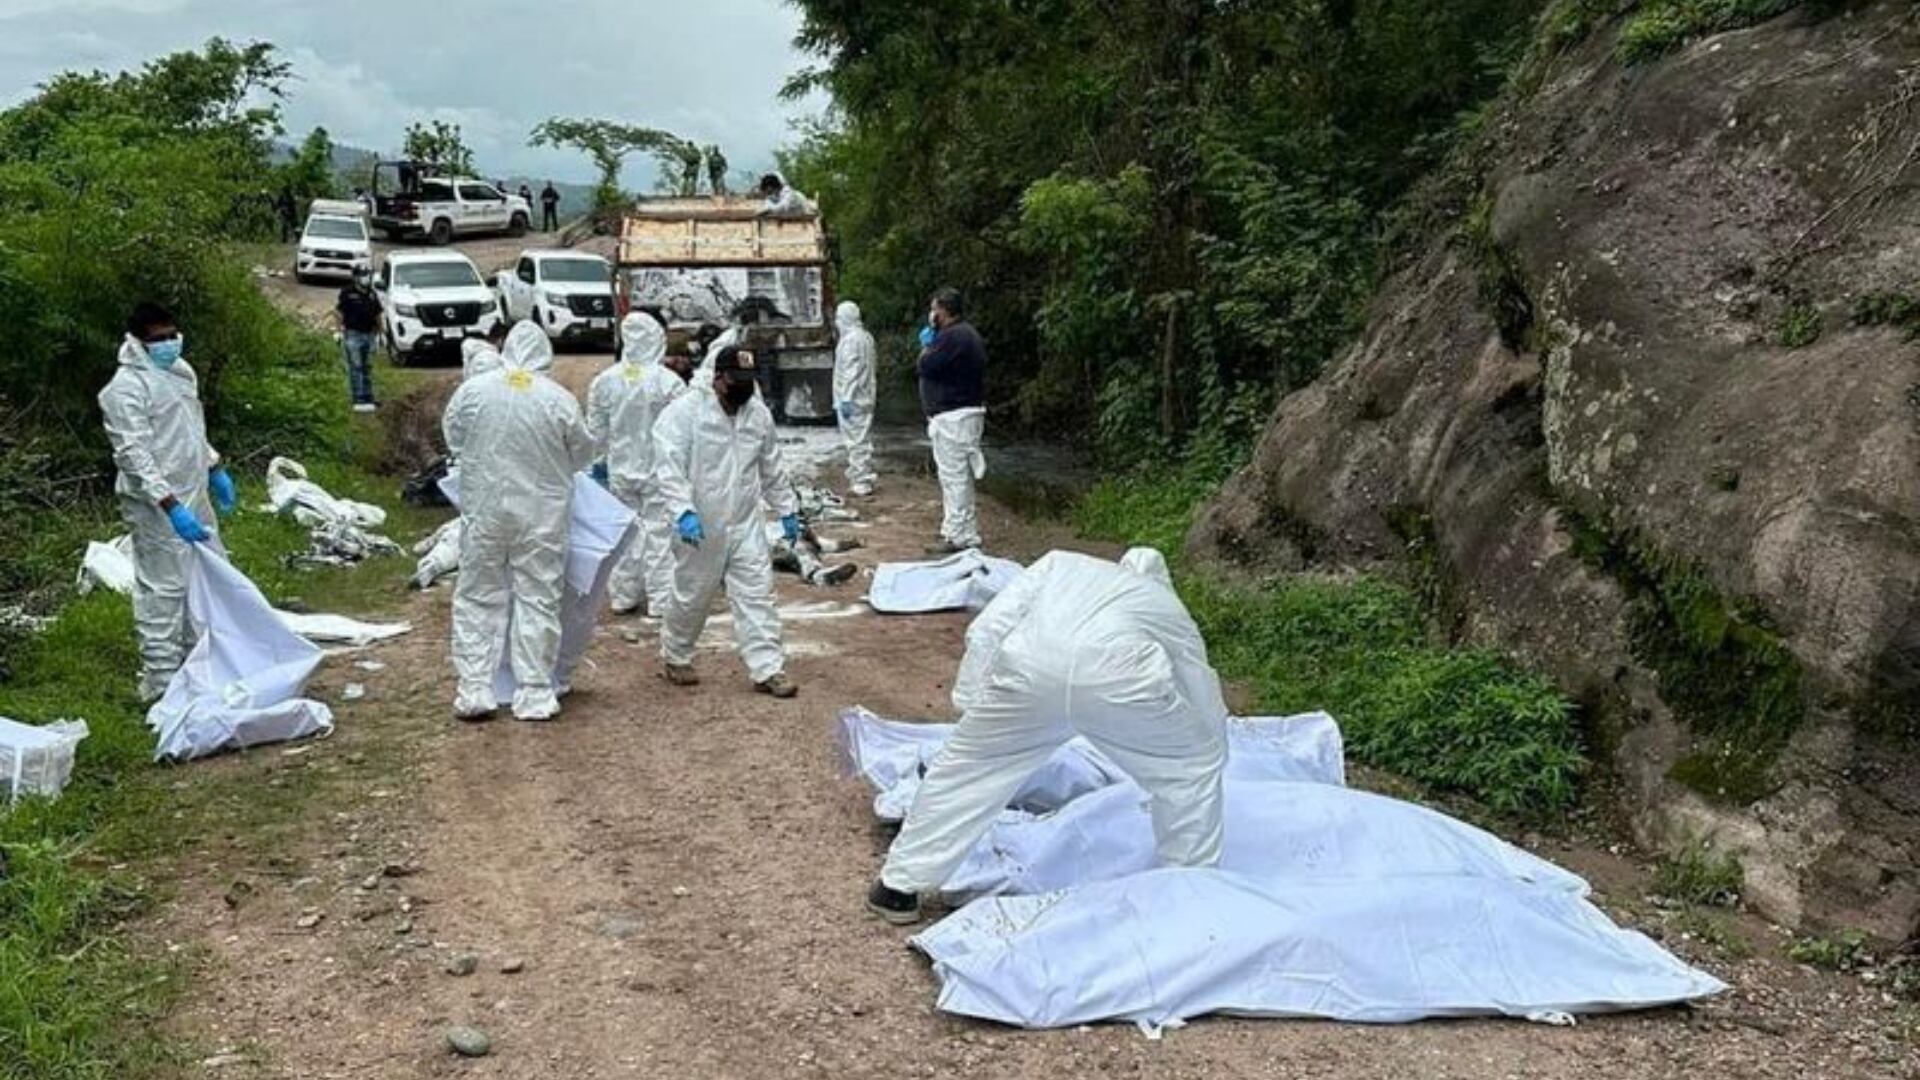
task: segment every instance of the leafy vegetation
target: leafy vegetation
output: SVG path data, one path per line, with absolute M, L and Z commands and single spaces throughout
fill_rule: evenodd
M 1658 861 L 1652 887 L 1659 896 L 1691 906 L 1729 906 L 1736 902 L 1744 880 L 1744 872 L 1738 859 L 1729 853 L 1718 852 L 1706 838 L 1689 838 Z
M 1797 938 L 1788 946 L 1787 953 L 1790 959 L 1825 971 L 1848 972 L 1868 966 L 1873 962 L 1866 935 L 1858 931 L 1846 930 L 1827 936 L 1811 935 Z
M 215 439 L 240 480 L 243 507 L 258 504 L 264 461 L 273 452 L 301 457 L 331 490 L 385 504 L 391 491 L 356 463 L 377 454 L 378 429 L 350 423 L 336 346 L 273 309 L 235 255 L 237 243 L 256 238 L 267 183 L 317 195 L 332 151 L 323 131 L 310 136 L 287 164 L 270 165 L 285 67 L 269 46 L 212 42 L 200 51 L 170 55 L 128 74 L 62 75 L 0 118 L 0 314 L 11 333 L 0 358 L 0 510 L 32 524 L 0 540 L 0 602 L 54 618 L 37 635 L 0 635 L 0 714 L 35 724 L 76 716 L 90 723 L 71 786 L 58 801 L 22 803 L 0 821 L 0 1077 L 70 1080 L 141 1075 L 165 1063 L 162 1044 L 143 1036 L 178 984 L 177 958 L 148 955 L 123 930 L 154 896 L 142 877 L 151 860 L 179 851 L 209 820 L 266 814 L 287 789 L 226 791 L 218 779 L 199 780 L 185 793 L 150 763 L 152 744 L 133 690 L 137 664 L 128 601 L 115 595 L 71 596 L 70 585 L 84 542 L 121 531 L 109 496 L 112 468 L 93 398 L 112 373 L 125 314 L 137 299 L 157 299 L 176 311 Z M 301 596 L 319 584 L 315 574 L 288 567 L 284 556 L 307 547 L 305 532 L 278 518 L 243 509 L 224 532 L 232 556 L 277 600 Z M 369 614 L 405 575 L 404 561 L 394 560 L 328 578 L 325 604 L 335 610 Z M 402 511 L 391 520 L 400 537 L 426 524 Z
M 789 177 L 829 206 L 839 243 L 842 293 L 860 300 L 873 326 L 912 325 L 935 286 L 962 286 L 993 349 L 990 392 L 999 414 L 1050 431 L 1083 432 L 1107 466 L 1177 460 L 1191 445 L 1312 378 L 1354 332 L 1377 272 L 1383 212 L 1474 123 L 1474 108 L 1500 88 L 1531 34 L 1543 0 L 1370 0 L 1366 3 L 1069 2 L 1028 5 L 802 2 L 801 44 L 821 61 L 791 89 L 830 91 L 836 108 L 782 158 Z
M 1892 292 L 1881 292 L 1860 296 L 1855 301 L 1851 314 L 1853 324 L 1859 326 L 1888 326 L 1904 330 L 1910 338 L 1920 337 L 1920 299 L 1906 293 Z
M 534 146 L 563 146 L 579 149 L 590 157 L 601 173 L 593 195 L 595 213 L 615 212 L 627 202 L 619 184 L 620 171 L 626 157 L 638 152 L 652 154 L 662 166 L 664 180 L 678 195 L 695 195 L 704 172 L 714 193 L 724 193 L 727 162 L 717 145 L 703 148 L 666 131 L 595 119 L 573 119 L 554 117 L 535 126 L 528 143 Z
M 473 153 L 465 143 L 460 125 L 442 120 L 435 120 L 430 122 L 417 122 L 409 126 L 404 133 L 402 156 L 408 159 L 429 163 L 448 173 L 456 175 L 473 175 L 475 170 Z
M 1541 818 L 1571 806 L 1586 766 L 1570 703 L 1546 681 L 1485 650 L 1448 649 L 1429 640 L 1426 615 L 1414 593 L 1371 578 L 1293 577 L 1254 587 L 1230 585 L 1182 567 L 1177 553 L 1194 510 L 1209 490 L 1185 477 L 1156 481 L 1141 477 L 1100 485 L 1082 501 L 1075 523 L 1086 536 L 1159 548 L 1176 565 L 1179 591 L 1209 643 L 1210 657 L 1222 675 L 1249 683 L 1262 712 L 1286 713 L 1325 709 L 1339 718 L 1352 757 L 1442 789 L 1467 793 L 1503 813 Z
M 1623 27 L 1617 53 L 1624 62 L 1637 63 L 1659 57 L 1701 37 L 1757 24 L 1799 6 L 1805 0 L 1648 0 L 1641 4 Z
M 1801 348 L 1814 343 L 1821 335 L 1823 327 L 1821 313 L 1817 305 L 1805 300 L 1796 300 L 1782 311 L 1776 331 L 1776 340 L 1781 346 L 1791 349 Z

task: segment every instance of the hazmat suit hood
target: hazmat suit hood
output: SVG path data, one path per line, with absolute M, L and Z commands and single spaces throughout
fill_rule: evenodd
M 862 315 L 857 303 L 849 301 L 844 301 L 837 306 L 835 314 L 836 327 L 840 333 L 844 334 L 852 330 L 863 328 Z
M 1136 573 L 1154 580 L 1171 589 L 1173 585 L 1165 559 L 1158 550 L 1146 547 L 1138 547 L 1128 550 L 1120 561 L 1121 566 Z
M 499 368 L 504 364 L 500 354 L 490 343 L 482 339 L 470 338 L 462 343 L 462 380 L 468 380 Z
M 627 315 L 621 324 L 622 350 L 622 361 L 645 367 L 660 364 L 664 359 L 667 344 L 666 333 L 657 320 L 641 312 L 635 312 Z
M 545 333 L 531 321 L 523 321 L 516 324 L 509 333 L 501 353 L 505 367 L 511 370 L 521 370 L 543 374 L 551 372 L 554 356 L 551 342 Z

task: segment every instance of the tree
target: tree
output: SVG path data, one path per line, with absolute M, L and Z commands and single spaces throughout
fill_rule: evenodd
M 460 126 L 446 121 L 435 120 L 430 123 L 418 122 L 406 128 L 402 155 L 409 159 L 427 162 L 453 175 L 473 175 L 475 168 L 472 151 L 464 143 Z
M 280 185 L 290 190 L 295 197 L 302 200 L 333 197 L 337 192 L 337 180 L 334 165 L 334 145 L 325 127 L 316 127 L 303 141 L 291 160 L 279 169 Z
M 672 190 L 681 195 L 696 195 L 703 163 L 719 162 L 723 181 L 726 161 L 717 146 L 710 146 L 704 152 L 692 142 L 666 131 L 597 119 L 554 118 L 544 121 L 533 130 L 528 141 L 531 146 L 571 147 L 586 152 L 601 173 L 593 195 L 595 213 L 616 212 L 626 201 L 619 185 L 619 173 L 626 157 L 637 152 L 651 153 L 668 172 L 664 174 Z

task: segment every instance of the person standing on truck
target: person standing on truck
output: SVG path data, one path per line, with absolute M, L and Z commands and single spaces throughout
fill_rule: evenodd
M 196 373 L 182 358 L 184 338 L 172 315 L 157 304 L 142 302 L 133 309 L 119 350 L 117 371 L 97 398 L 117 469 L 115 491 L 120 512 L 131 533 L 134 566 L 133 611 L 141 663 L 138 693 L 143 704 L 160 699 L 193 643 L 187 608 L 189 546 L 218 540 L 214 513 L 231 513 L 237 501 L 236 487 L 207 438 Z
M 542 232 L 556 232 L 559 227 L 557 208 L 561 197 L 549 179 L 540 194 L 540 201 L 542 208 Z
M 753 352 L 729 345 L 712 357 L 712 392 L 684 393 L 660 414 L 654 426 L 654 480 L 677 532 L 672 598 L 666 610 L 661 636 L 665 678 L 677 687 L 698 684 L 693 665 L 695 645 L 706 625 L 714 596 L 724 588 L 733 616 L 736 644 L 757 691 L 779 698 L 793 698 L 798 688 L 784 673 L 785 657 L 774 597 L 771 556 L 761 505 L 764 500 L 779 518 L 783 537 L 790 542 L 800 537 L 797 498 L 780 458 L 772 415 L 756 393 L 756 365 Z
M 382 312 L 381 302 L 371 286 L 371 271 L 364 268 L 355 268 L 349 284 L 341 289 L 336 302 L 336 314 L 338 319 L 352 408 L 357 413 L 369 413 L 376 410 L 371 370 L 371 357 L 375 336 Z
M 984 381 L 986 354 L 983 339 L 965 318 L 964 298 L 957 289 L 941 288 L 930 300 L 929 328 L 932 332 L 917 362 L 919 387 L 943 502 L 943 518 L 939 542 L 927 549 L 929 554 L 946 555 L 981 546 L 976 513 L 974 485 L 987 471 L 981 445 L 984 432 Z
M 842 302 L 837 307 L 835 317 L 838 334 L 833 379 L 835 412 L 847 453 L 846 476 L 852 495 L 863 498 L 873 494 L 876 476 L 872 461 L 871 431 L 875 405 L 875 345 L 873 337 L 864 327 L 859 307 L 854 302 Z

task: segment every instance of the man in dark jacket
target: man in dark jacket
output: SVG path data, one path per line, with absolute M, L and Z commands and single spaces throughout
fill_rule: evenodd
M 542 232 L 556 232 L 559 227 L 557 208 L 560 201 L 560 195 L 549 180 L 539 195 L 543 213 Z
M 924 348 L 918 361 L 919 388 L 943 499 L 944 512 L 939 541 L 927 550 L 932 554 L 949 554 L 980 546 L 974 494 L 974 482 L 985 475 L 985 460 L 981 449 L 985 412 L 984 404 L 985 344 L 965 317 L 964 297 L 955 289 L 942 288 L 931 299 L 928 331 L 923 331 Z
M 353 410 L 357 412 L 373 412 L 376 408 L 371 371 L 371 355 L 382 312 L 381 302 L 371 287 L 369 271 L 356 268 L 351 282 L 339 292 L 336 306 Z

